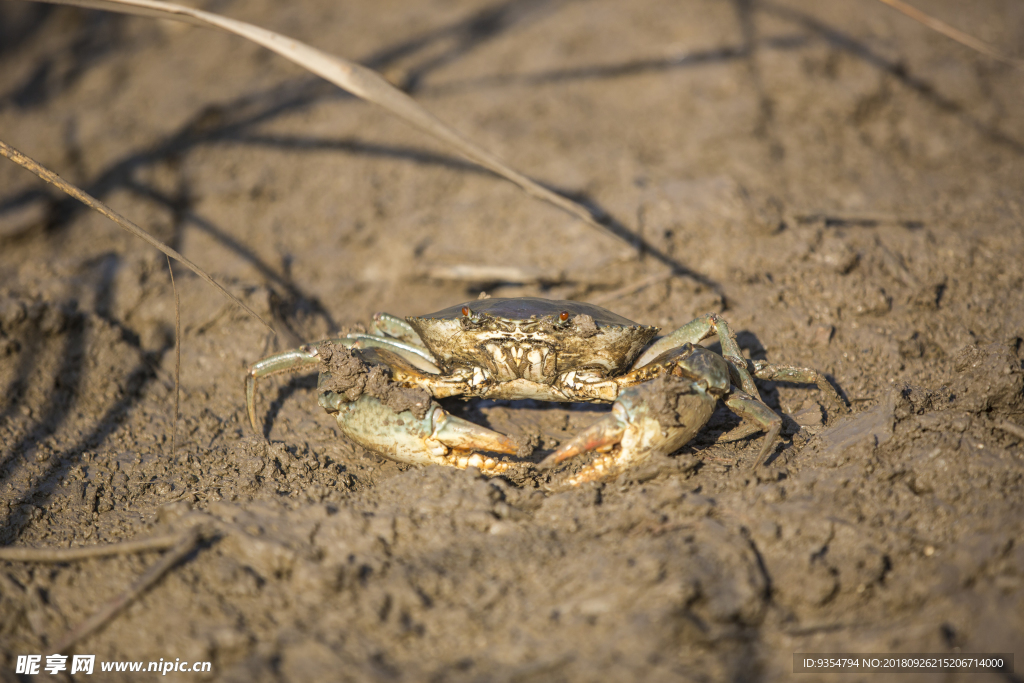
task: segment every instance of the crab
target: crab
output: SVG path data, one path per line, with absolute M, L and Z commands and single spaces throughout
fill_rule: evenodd
M 546 469 L 582 453 L 596 451 L 600 454 L 567 482 L 569 486 L 612 478 L 658 454 L 671 454 L 693 438 L 707 422 L 720 399 L 744 421 L 721 439 L 731 441 L 762 431 L 766 434 L 753 466 L 760 467 L 777 446 L 783 420 L 762 401 L 752 378 L 815 384 L 842 413 L 847 408 L 833 386 L 816 370 L 744 359 L 728 323 L 715 313 L 702 316 L 658 339 L 659 328 L 641 325 L 593 304 L 535 298 L 489 298 L 461 304 L 430 314 L 403 319 L 384 313 L 375 314 L 370 333 L 354 333 L 273 355 L 250 366 L 246 379 L 247 412 L 254 431 L 260 433 L 256 409 L 257 381 L 270 375 L 319 367 L 319 404 L 336 419 L 343 433 L 358 444 L 398 462 L 478 468 L 487 474 L 502 474 L 513 464 L 486 454 L 527 455 L 530 449 L 514 439 L 450 414 L 435 400 L 449 397 L 611 403 L 611 412 L 556 450 L 536 466 Z M 714 335 L 721 341 L 721 356 L 698 344 Z

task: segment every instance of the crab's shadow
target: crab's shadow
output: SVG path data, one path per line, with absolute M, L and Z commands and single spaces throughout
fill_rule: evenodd
M 315 391 L 317 387 L 318 373 L 312 373 L 302 374 L 291 376 L 288 382 L 278 387 L 276 397 L 270 403 L 262 417 L 262 434 L 265 438 L 269 439 L 275 423 L 286 403 L 299 391 L 300 396 L 295 400 L 308 400 L 307 397 L 311 397 L 315 400 Z M 258 407 L 256 415 L 260 415 Z
M 440 401 L 444 408 L 456 416 L 533 445 L 533 453 L 527 459 L 532 462 L 539 462 L 565 442 L 587 427 L 604 417 L 611 409 L 611 404 L 567 403 L 526 400 L 463 399 L 453 398 Z

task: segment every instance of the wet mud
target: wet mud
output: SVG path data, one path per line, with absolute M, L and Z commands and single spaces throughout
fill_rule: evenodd
M 372 348 L 369 354 L 380 361 L 371 365 L 360 358 L 359 354 L 328 340 L 318 346 L 321 376 L 317 383 L 320 392 L 336 392 L 345 402 L 352 402 L 365 394 L 376 398 L 395 413 L 409 411 L 419 419 L 423 419 L 432 403 L 432 398 L 426 390 L 416 387 L 405 387 L 393 381 L 389 367 L 384 363 L 388 360 Z
M 209 679 L 226 681 L 373 680 L 406 681 L 789 680 L 795 652 L 1021 652 L 1024 630 L 1024 73 L 962 48 L 874 2 L 502 2 L 275 3 L 214 3 L 209 8 L 274 29 L 376 68 L 446 121 L 532 176 L 591 206 L 631 247 L 519 192 L 400 123 L 239 39 L 165 22 L 15 2 L 0 5 L 0 137 L 100 198 L 199 263 L 276 327 L 276 337 L 186 271 L 175 268 L 182 325 L 180 418 L 174 423 L 174 298 L 164 257 L 6 162 L 0 165 L 0 545 L 67 548 L 162 535 L 201 525 L 211 532 L 197 549 L 76 651 L 108 660 L 211 661 Z M 270 440 L 250 433 L 242 383 L 248 365 L 267 355 L 368 323 L 375 311 L 422 316 L 481 294 L 589 301 L 666 332 L 710 311 L 727 318 L 747 357 L 824 371 L 852 409 L 843 417 L 814 386 L 759 381 L 764 401 L 784 418 L 781 443 L 761 470 L 751 471 L 762 436 L 719 442 L 740 420 L 722 405 L 692 443 L 609 482 L 553 493 L 550 478 L 579 472 L 585 457 L 551 474 L 518 468 L 506 477 L 391 462 L 346 440 L 317 403 L 316 374 L 263 380 L 260 413 Z M 62 636 L 113 600 L 160 558 L 153 552 L 60 564 L 0 562 L 0 680 L 13 680 L 17 655 L 49 653 Z M 608 406 L 444 399 L 445 409 L 532 445 L 536 462 L 603 416 Z M 927 11 L 1010 52 L 1024 44 L 1024 11 L 1010 0 L 963 3 L 928 2 Z M 1021 680 L 1016 675 L 918 675 L 924 680 Z

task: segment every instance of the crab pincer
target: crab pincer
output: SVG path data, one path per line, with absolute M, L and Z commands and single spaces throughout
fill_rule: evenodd
M 476 467 L 488 474 L 500 474 L 508 469 L 510 463 L 497 461 L 483 452 L 515 454 L 519 451 L 519 443 L 508 437 L 450 414 L 435 402 L 430 401 L 424 411 L 405 410 L 398 412 L 381 401 L 378 397 L 364 394 L 354 401 L 348 402 L 335 392 L 327 391 L 320 395 L 320 405 L 335 416 L 341 429 L 349 438 L 370 450 L 386 454 L 390 459 L 411 464 L 440 464 L 459 468 Z
M 433 400 L 430 393 L 410 383 L 395 381 L 394 375 L 403 369 L 409 373 L 415 372 L 390 351 L 374 348 L 351 349 L 329 341 L 319 344 L 318 353 L 321 360 L 321 373 L 318 380 L 319 404 L 330 414 L 334 415 L 344 434 L 364 447 L 387 455 L 394 460 L 411 464 L 442 464 L 460 468 L 477 467 L 491 475 L 508 470 L 508 463 L 499 462 L 478 452 L 516 454 L 520 447 L 516 441 L 504 435 L 450 414 Z
M 543 469 L 550 468 L 568 459 L 590 451 L 605 451 L 565 483 L 570 486 L 611 478 L 648 460 L 653 456 L 670 454 L 692 439 L 706 423 L 715 409 L 717 396 L 704 385 L 667 372 L 651 381 L 625 389 L 615 402 L 609 414 L 562 446 L 537 466 Z

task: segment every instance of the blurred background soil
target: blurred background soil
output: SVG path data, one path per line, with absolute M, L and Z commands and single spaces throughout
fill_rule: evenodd
M 181 300 L 181 410 L 173 453 L 174 303 L 165 257 L 6 162 L 0 164 L 0 544 L 57 547 L 107 543 L 213 525 L 212 537 L 107 627 L 75 648 L 104 660 L 211 660 L 214 680 L 558 681 L 611 680 L 782 680 L 790 677 L 794 652 L 1011 652 L 1024 642 L 1024 197 L 1024 72 L 969 51 L 874 1 L 753 0 L 292 2 L 211 0 L 202 7 L 267 27 L 378 69 L 444 120 L 530 175 L 594 208 L 616 230 L 630 232 L 642 255 L 475 167 L 406 125 L 239 38 L 172 23 L 6 0 L 0 4 L 0 136 L 181 250 L 275 324 L 277 338 L 184 269 L 174 267 Z M 375 310 L 414 316 L 476 298 L 481 293 L 593 301 L 638 322 L 673 328 L 704 312 L 722 312 L 749 356 L 826 371 L 854 409 L 841 419 L 814 387 L 764 383 L 761 394 L 786 419 L 783 443 L 766 469 L 749 471 L 761 440 L 714 443 L 738 419 L 723 408 L 684 450 L 609 483 L 550 494 L 543 476 L 487 479 L 471 471 L 400 466 L 347 442 L 316 403 L 314 375 L 265 381 L 259 410 L 271 442 L 254 437 L 245 422 L 242 378 L 247 365 L 269 353 L 366 323 Z M 110 601 L 160 557 L 151 553 L 54 565 L 0 563 L 0 678 L 10 680 L 18 654 L 49 654 L 59 637 Z M 606 407 L 455 401 L 450 409 L 515 436 L 537 438 L 536 461 L 603 414 Z M 1008 52 L 1024 46 L 1024 6 L 1013 0 L 935 0 L 920 7 Z

